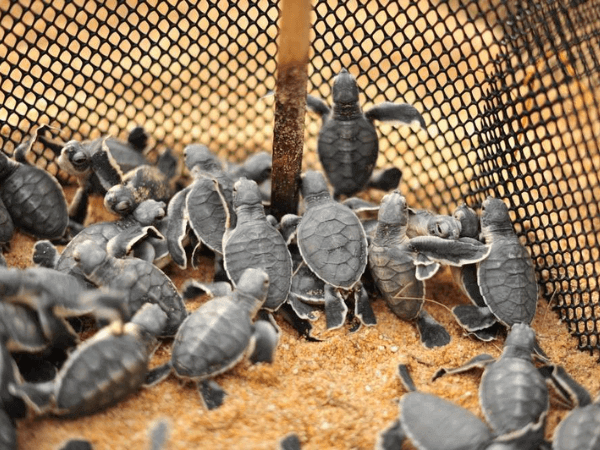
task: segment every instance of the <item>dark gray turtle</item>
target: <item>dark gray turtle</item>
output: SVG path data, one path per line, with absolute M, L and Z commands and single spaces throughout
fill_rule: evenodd
M 233 181 L 229 175 L 223 171 L 221 164 L 213 153 L 204 145 L 189 145 L 184 149 L 185 163 L 191 173 L 194 180 L 190 185 L 176 194 L 169 204 L 168 213 L 169 223 L 167 237 L 169 248 L 169 252 L 173 261 L 182 268 L 186 268 L 187 260 L 184 245 L 188 225 L 190 226 L 198 240 L 220 256 L 223 252 L 222 244 L 228 213 L 231 226 L 235 226 L 236 216 L 232 208 L 232 197 Z
M 165 240 L 153 225 L 158 225 L 165 215 L 165 203 L 152 200 L 145 200 L 132 213 L 118 220 L 92 224 L 85 228 L 73 238 L 60 254 L 49 241 L 38 241 L 34 246 L 33 262 L 44 267 L 54 268 L 58 271 L 75 276 L 84 284 L 90 285 L 82 271 L 73 258 L 73 253 L 76 247 L 84 242 L 91 241 L 121 255 L 127 254 L 131 250 L 135 256 L 143 257 L 149 255 L 156 256 L 158 252 L 147 250 L 148 245 L 158 245 L 153 242 L 148 243 L 147 238 L 154 237 Z
M 158 304 L 167 315 L 168 319 L 161 336 L 173 336 L 185 318 L 187 313 L 183 300 L 176 287 L 167 275 L 151 263 L 134 257 L 122 259 L 113 257 L 105 250 L 92 241 L 86 241 L 77 246 L 73 253 L 73 258 L 80 267 L 87 279 L 99 286 L 125 293 L 125 301 L 130 312 L 134 313 L 142 307 L 147 302 Z
M 40 239 L 58 239 L 64 235 L 69 223 L 68 206 L 63 190 L 56 178 L 46 171 L 28 163 L 26 156 L 44 127 L 40 127 L 22 144 L 15 148 L 14 159 L 8 158 L 4 153 L 0 151 L 0 199 L 15 225 L 24 232 Z M 6 228 L 2 234 L 7 234 Z
M 21 397 L 39 414 L 50 412 L 60 415 L 77 416 L 92 414 L 112 405 L 138 390 L 144 382 L 150 358 L 157 345 L 156 337 L 161 333 L 167 321 L 167 316 L 158 305 L 147 304 L 137 312 L 130 322 L 123 327 L 107 326 L 79 346 L 71 353 L 54 380 L 42 383 L 9 384 L 9 392 Z
M 453 311 L 459 322 L 466 330 L 475 331 L 487 328 L 497 321 L 508 327 L 518 323 L 530 324 L 534 317 L 537 305 L 538 289 L 534 266 L 528 251 L 521 243 L 513 229 L 507 207 L 502 200 L 489 197 L 482 203 L 481 230 L 483 240 L 491 248 L 488 257 L 477 264 L 477 283 L 485 305 L 479 305 L 476 294 L 468 295 L 474 297 L 476 305 L 462 305 Z M 475 291 L 471 283 L 470 291 Z
M 514 438 L 515 443 L 520 442 L 522 446 L 517 448 L 527 448 L 536 449 L 543 442 L 545 421 L 549 405 L 549 394 L 545 376 L 534 365 L 532 357 L 536 344 L 535 334 L 529 325 L 522 323 L 513 325 L 507 337 L 501 357 L 497 360 L 486 354 L 477 356 L 462 366 L 455 369 L 441 369 L 433 376 L 434 380 L 446 374 L 453 374 L 479 367 L 485 368 L 481 381 L 479 391 L 480 404 L 487 421 L 496 434 Z
M 430 271 L 425 273 L 423 268 L 419 273 L 417 262 L 419 255 L 449 264 L 456 265 L 478 261 L 485 257 L 489 249 L 482 244 L 440 238 L 436 236 L 422 236 L 409 239 L 407 235 L 409 213 L 405 198 L 399 192 L 395 191 L 383 197 L 379 210 L 377 228 L 369 247 L 369 269 L 377 286 L 389 308 L 401 319 L 416 322 L 422 342 L 428 348 L 446 345 L 451 339 L 446 330 L 423 309 L 426 290 L 424 280 L 434 274 Z
M 494 444 L 495 436 L 489 428 L 479 417 L 467 410 L 449 401 L 431 394 L 417 391 L 415 386 L 406 367 L 402 363 L 399 367 L 399 372 L 402 383 L 409 392 L 403 395 L 400 401 L 400 415 L 398 420 L 380 434 L 376 447 L 377 450 L 391 450 L 400 448 L 404 440 L 408 438 L 419 450 L 519 450 L 520 447 L 506 446 L 502 443 Z
M 343 68 L 335 78 L 332 89 L 333 106 L 331 110 L 324 101 L 312 96 L 307 96 L 307 107 L 321 116 L 323 121 L 319 135 L 317 148 L 320 160 L 330 182 L 334 188 L 334 198 L 343 195 L 350 196 L 363 189 L 367 184 L 375 166 L 379 152 L 378 137 L 373 121 L 395 121 L 409 125 L 415 122 L 425 129 L 425 122 L 420 113 L 411 105 L 386 102 L 374 106 L 363 113 L 359 104 L 359 93 L 356 79 Z
M 235 182 L 233 189 L 233 206 L 237 216 L 237 223 L 234 229 L 228 226 L 223 238 L 223 252 L 224 266 L 228 276 L 235 286 L 246 269 L 251 268 L 263 269 L 268 274 L 270 282 L 268 296 L 262 307 L 269 311 L 276 311 L 287 299 L 290 290 L 292 277 L 292 258 L 283 237 L 267 219 L 261 200 L 261 195 L 256 182 L 242 178 Z
M 171 361 L 148 372 L 147 384 L 153 384 L 165 378 L 173 371 L 178 377 L 195 382 L 207 408 L 212 409 L 219 407 L 226 393 L 210 379 L 229 370 L 242 360 L 244 356 L 253 352 L 256 340 L 268 348 L 265 352 L 268 356 L 259 360 L 271 360 L 275 349 L 276 341 L 274 328 L 264 320 L 253 323 L 252 319 L 265 301 L 269 286 L 268 274 L 261 269 L 246 269 L 239 281 L 236 289 L 229 295 L 209 300 L 188 316 L 179 329 L 173 343 Z M 192 295 L 195 288 L 192 282 L 186 289 Z M 252 362 L 258 362 L 255 356 Z
M 306 210 L 297 227 L 296 234 L 299 251 L 308 268 L 317 276 L 325 282 L 325 311 L 328 329 L 339 328 L 344 322 L 347 310 L 343 296 L 353 295 L 355 299 L 355 314 L 364 324 L 375 325 L 375 320 L 367 294 L 360 281 L 367 264 L 367 238 L 359 219 L 350 208 L 333 200 L 329 192 L 325 178 L 319 171 L 307 171 L 302 177 L 302 184 L 301 188 Z M 283 226 L 294 218 L 289 215 L 282 219 Z

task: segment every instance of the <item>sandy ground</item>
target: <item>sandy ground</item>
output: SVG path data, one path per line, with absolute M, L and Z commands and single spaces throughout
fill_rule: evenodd
M 274 316 L 281 329 L 281 337 L 274 363 L 254 365 L 244 362 L 215 380 L 229 393 L 222 408 L 210 412 L 204 409 L 193 386 L 184 384 L 173 376 L 149 389 L 143 389 L 116 406 L 95 415 L 74 420 L 52 417 L 32 417 L 18 422 L 19 449 L 56 450 L 64 440 L 77 437 L 88 439 L 96 449 L 149 449 L 148 430 L 156 420 L 166 418 L 171 426 L 167 449 L 274 449 L 284 435 L 293 432 L 300 437 L 303 449 L 373 449 L 378 433 L 398 416 L 397 400 L 405 393 L 395 373 L 398 363 L 407 362 L 418 388 L 453 401 L 481 416 L 478 400 L 479 371 L 450 376 L 431 382 L 432 375 L 440 367 L 457 366 L 479 353 L 500 354 L 505 335 L 493 343 L 482 343 L 465 336 L 447 308 L 468 301 L 453 284 L 449 271 L 445 269 L 427 284 L 428 311 L 447 328 L 453 341 L 444 348 L 429 351 L 421 345 L 415 326 L 400 320 L 389 311 L 382 300 L 375 298 L 373 305 L 378 321 L 377 325 L 351 332 L 349 325 L 335 331 L 325 332 L 323 316 L 316 323 L 316 334 L 323 338 L 323 342 L 310 342 L 300 336 L 279 315 Z M 596 359 L 576 350 L 576 343 L 545 300 L 540 300 L 533 325 L 542 346 L 554 362 L 563 364 L 572 376 L 595 395 L 600 391 L 600 371 Z M 9 266 L 24 267 L 29 265 L 34 239 L 17 233 L 6 257 Z M 188 277 L 208 282 L 213 276 L 212 260 L 206 256 L 198 269 L 183 271 L 171 264 L 164 269 L 179 288 Z M 548 438 L 567 410 L 553 395 L 546 430 Z M 171 341 L 165 341 L 155 354 L 152 364 L 159 364 L 169 358 Z M 106 219 L 100 200 L 96 199 L 91 206 L 91 221 Z M 187 305 L 192 310 L 207 299 L 201 298 Z

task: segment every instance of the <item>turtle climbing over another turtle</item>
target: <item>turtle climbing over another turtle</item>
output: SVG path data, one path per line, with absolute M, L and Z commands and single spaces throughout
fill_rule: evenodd
M 92 241 L 87 241 L 78 245 L 73 252 L 73 258 L 87 278 L 96 285 L 125 293 L 125 300 L 130 313 L 134 313 L 148 302 L 158 304 L 168 317 L 162 336 L 173 336 L 187 315 L 186 309 L 182 298 L 174 284 L 167 275 L 151 263 L 135 257 L 121 259 L 113 257 L 104 249 Z
M 233 205 L 237 218 L 237 225 L 233 228 L 227 226 L 223 239 L 223 252 L 224 266 L 229 278 L 235 285 L 247 268 L 257 268 L 265 270 L 270 278 L 269 291 L 263 309 L 270 311 L 275 311 L 287 300 L 291 285 L 292 275 L 292 258 L 283 237 L 268 220 L 261 202 L 261 195 L 256 182 L 242 178 L 235 182 L 233 189 Z
M 355 79 L 345 68 L 335 77 L 332 89 L 333 105 L 331 110 L 324 101 L 311 95 L 307 95 L 307 107 L 321 116 L 323 123 L 319 133 L 317 149 L 321 163 L 334 190 L 334 197 L 337 198 L 342 195 L 350 196 L 363 189 L 369 181 L 376 163 L 379 151 L 378 137 L 373 121 L 394 121 L 409 125 L 416 121 L 424 130 L 426 124 L 420 113 L 412 105 L 386 102 L 374 106 L 363 113 L 359 103 L 359 90 Z M 394 168 L 389 176 L 399 181 L 398 170 Z M 385 185 L 390 186 L 389 181 Z M 396 189 L 397 185 L 391 187 Z
M 512 226 L 507 206 L 501 199 L 489 197 L 482 203 L 481 216 L 481 234 L 485 243 L 490 247 L 489 256 L 477 264 L 477 284 L 482 298 L 485 304 L 481 305 L 472 281 L 468 290 L 476 293 L 469 295 L 476 305 L 461 305 L 454 308 L 453 312 L 459 323 L 469 331 L 476 331 L 488 328 L 496 322 L 508 327 L 518 323 L 530 324 L 534 318 L 537 305 L 538 291 L 535 270 L 530 254 L 520 241 Z
M 316 171 L 307 171 L 302 177 L 301 190 L 306 209 L 302 218 L 288 214 L 282 218 L 281 225 L 284 229 L 297 225 L 295 233 L 300 254 L 308 267 L 314 274 L 325 282 L 324 297 L 327 328 L 334 329 L 343 325 L 347 311 L 344 296 L 353 296 L 355 303 L 355 314 L 364 324 L 374 325 L 376 321 L 368 296 L 360 281 L 367 265 L 367 238 L 359 219 L 350 208 L 332 199 L 324 175 Z M 293 239 L 293 232 L 289 239 Z
M 251 360 L 255 362 L 272 360 L 277 340 L 276 333 L 272 325 L 262 320 L 253 323 L 253 318 L 266 300 L 269 284 L 268 274 L 260 269 L 245 269 L 235 289 L 231 294 L 209 300 L 189 315 L 179 329 L 173 343 L 171 361 L 148 372 L 147 384 L 152 385 L 164 379 L 173 371 L 177 377 L 195 382 L 207 409 L 214 409 L 221 405 L 226 394 L 211 378 L 229 370 L 242 360 L 245 355 L 252 354 Z M 184 293 L 193 296 L 196 289 L 194 283 L 187 283 Z M 258 341 L 263 348 L 257 354 L 254 343 Z
M 401 319 L 416 322 L 422 342 L 428 348 L 443 346 L 450 342 L 450 337 L 446 330 L 423 309 L 426 290 L 424 280 L 432 276 L 435 271 L 419 268 L 417 261 L 420 256 L 455 265 L 478 261 L 485 257 L 489 249 L 481 243 L 476 243 L 445 239 L 434 236 L 422 236 L 409 239 L 407 235 L 409 213 L 405 198 L 397 191 L 388 194 L 382 199 L 378 215 L 378 225 L 368 249 L 369 269 L 377 286 L 389 308 Z
M 11 223 L 25 233 L 40 239 L 58 239 L 64 236 L 69 224 L 68 205 L 62 187 L 54 176 L 42 169 L 28 163 L 26 157 L 38 136 L 46 127 L 42 125 L 27 140 L 16 148 L 12 159 L 0 151 L 0 200 L 4 207 L 0 212 L 8 212 L 11 221 L 4 217 L 4 224 L 2 242 L 10 241 L 10 227 Z
M 148 368 L 149 361 L 158 343 L 157 338 L 161 333 L 167 321 L 167 316 L 158 305 L 147 304 L 136 313 L 130 322 L 121 327 L 112 325 L 103 328 L 92 337 L 80 345 L 71 353 L 54 380 L 42 383 L 9 384 L 9 391 L 13 394 L 21 397 L 39 414 L 50 412 L 58 415 L 81 416 L 95 413 L 116 403 L 139 389 L 143 384 Z
M 221 164 L 215 155 L 204 145 L 195 144 L 187 146 L 184 150 L 185 165 L 189 169 L 194 180 L 191 184 L 176 194 L 169 203 L 168 210 L 168 223 L 167 239 L 169 252 L 173 261 L 184 270 L 187 265 L 187 258 L 184 247 L 184 241 L 187 234 L 188 224 L 193 231 L 198 240 L 220 256 L 223 252 L 222 244 L 228 215 L 231 228 L 236 226 L 236 216 L 232 206 L 232 192 L 234 180 L 222 169 Z

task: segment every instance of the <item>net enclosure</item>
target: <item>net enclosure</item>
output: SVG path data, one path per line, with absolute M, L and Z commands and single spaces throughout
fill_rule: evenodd
M 350 1 L 313 1 L 308 92 L 330 102 L 332 78 L 344 67 L 358 79 L 363 109 L 385 100 L 411 103 L 422 113 L 428 125 L 426 131 L 379 124 L 380 146 L 379 167 L 394 165 L 403 171 L 401 189 L 410 204 L 447 213 L 463 201 L 476 208 L 489 195 L 499 196 L 509 203 L 516 231 L 532 253 L 543 294 L 577 338 L 579 348 L 600 357 L 599 237 L 600 107 L 600 3 L 592 0 L 560 0 L 510 1 L 488 0 Z M 221 155 L 237 161 L 256 151 L 272 149 L 273 101 L 267 94 L 275 88 L 279 5 L 274 1 L 84 1 L 0 0 L 0 146 L 9 155 L 35 125 L 46 123 L 59 128 L 63 139 L 86 139 L 108 134 L 122 137 L 137 123 L 151 134 L 155 148 L 170 147 L 180 152 L 187 143 L 202 142 Z M 315 150 L 320 121 L 316 114 L 307 113 L 303 167 L 319 167 Z M 38 148 L 37 163 L 69 181 L 59 173 L 52 154 Z

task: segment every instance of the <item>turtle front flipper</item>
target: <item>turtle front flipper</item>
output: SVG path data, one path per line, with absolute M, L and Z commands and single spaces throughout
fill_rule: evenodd
M 323 121 L 325 121 L 330 113 L 330 108 L 322 99 L 315 97 L 311 95 L 307 95 L 306 101 L 306 105 L 309 110 L 318 114 L 322 117 Z
M 261 362 L 273 363 L 275 351 L 279 341 L 279 334 L 275 328 L 267 320 L 259 320 L 254 323 L 254 333 L 255 345 L 250 357 L 250 361 L 254 364 Z
M 48 240 L 38 240 L 34 245 L 33 250 L 33 254 L 32 259 L 33 263 L 41 267 L 49 268 L 53 269 L 56 267 L 58 260 L 60 256 L 56 247 Z
M 329 330 L 340 328 L 344 324 L 348 309 L 342 296 L 332 285 L 325 285 L 325 304 L 326 328 Z
M 218 408 L 222 405 L 227 394 L 223 388 L 219 384 L 213 380 L 203 380 L 197 383 L 198 390 L 202 400 L 205 406 L 208 410 L 213 410 Z
M 473 305 L 469 305 L 465 304 L 456 306 L 451 310 L 456 319 L 462 327 L 471 332 L 473 332 L 485 329 L 493 325 L 498 321 L 489 308 L 485 306 L 481 307 Z
M 190 189 L 184 189 L 173 196 L 169 203 L 167 215 L 168 219 L 167 234 L 167 241 L 169 253 L 173 261 L 182 269 L 187 268 L 187 258 L 183 243 L 187 233 L 187 228 L 189 221 L 189 217 L 186 208 L 186 197 Z
M 151 370 L 149 370 L 146 376 L 144 384 L 145 387 L 150 387 L 155 385 L 164 380 L 169 376 L 172 371 L 172 365 L 171 361 L 169 361 L 162 365 L 158 366 Z
M 54 398 L 54 380 L 42 383 L 30 383 L 16 384 L 12 383 L 7 386 L 10 393 L 23 399 L 26 403 L 28 405 L 33 408 L 36 413 L 41 414 L 51 409 Z
M 583 407 L 592 403 L 592 399 L 588 391 L 567 373 L 563 366 L 553 364 L 544 366 L 538 369 L 547 381 L 554 386 L 561 397 L 566 401 L 576 407 Z
M 474 357 L 461 366 L 454 368 L 441 368 L 435 372 L 431 380 L 434 381 L 439 378 L 447 374 L 455 374 L 464 372 L 476 368 L 483 369 L 488 365 L 493 363 L 497 360 L 494 357 L 488 354 L 481 354 Z
M 462 238 L 455 240 L 444 239 L 436 236 L 418 236 L 410 239 L 409 244 L 413 251 L 420 253 L 437 262 L 444 264 L 455 266 L 460 266 L 479 262 L 485 259 L 489 254 L 491 250 L 491 246 L 482 243 L 474 239 L 466 238 Z
M 423 309 L 422 308 L 416 322 L 422 344 L 427 348 L 432 348 L 445 346 L 451 341 L 451 337 L 444 327 Z
M 101 142 L 101 148 L 92 154 L 91 159 L 91 168 L 98 178 L 103 188 L 107 191 L 113 186 L 121 184 L 123 180 L 123 174 L 117 162 L 114 160 L 106 143 L 106 137 Z
M 402 173 L 399 169 L 395 167 L 391 167 L 386 169 L 376 170 L 372 173 L 367 183 L 366 187 L 386 191 L 397 189 L 402 177 Z
M 153 226 L 148 226 L 144 227 L 134 226 L 123 231 L 109 240 L 106 246 L 107 254 L 117 258 L 123 258 L 130 254 L 134 246 L 138 244 L 143 240 L 147 238 L 153 238 L 164 239 L 164 236 Z
M 69 323 L 64 318 L 56 316 L 52 310 L 52 308 L 38 308 L 38 315 L 43 333 L 53 347 L 64 349 L 69 349 L 75 347 L 79 342 L 79 338 Z
M 393 422 L 386 428 L 379 433 L 375 447 L 376 450 L 396 450 L 401 448 L 406 437 L 399 419 L 397 419 Z
M 408 125 L 411 125 L 416 122 L 422 129 L 426 129 L 426 124 L 420 112 L 413 106 L 409 104 L 400 104 L 389 102 L 383 102 L 371 108 L 364 113 L 366 118 L 371 121 L 376 120 L 380 121 L 397 122 Z
M 211 298 L 221 297 L 229 295 L 233 292 L 232 286 L 229 282 L 221 281 L 220 282 L 204 283 L 192 279 L 185 282 L 182 287 L 182 297 L 187 300 L 206 294 Z

